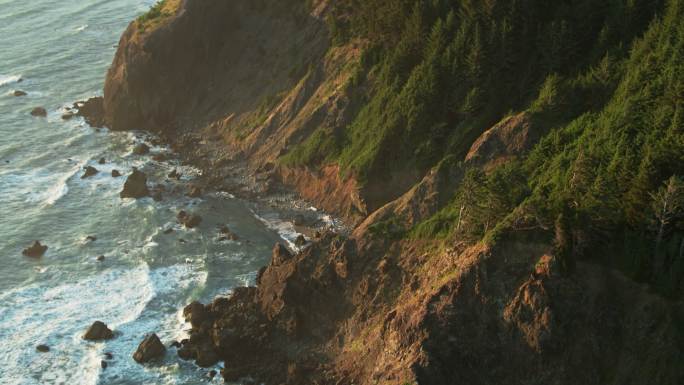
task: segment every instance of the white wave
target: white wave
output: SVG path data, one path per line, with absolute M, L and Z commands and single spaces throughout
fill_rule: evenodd
M 22 75 L 0 75 L 0 87 L 10 84 L 19 82 L 22 78 Z
M 299 250 L 295 243 L 298 236 L 302 234 L 295 229 L 293 222 L 282 220 L 277 214 L 273 213 L 264 214 L 261 216 L 252 210 L 251 211 L 253 215 L 270 229 L 275 231 L 287 244 L 292 250 Z
M 76 31 L 80 32 L 83 31 L 88 28 L 88 24 L 84 24 L 86 25 L 78 26 L 80 27 L 76 28 Z
M 78 173 L 82 169 L 86 162 L 78 162 L 69 171 L 59 176 L 55 183 L 54 183 L 44 191 L 35 195 L 30 199 L 42 201 L 44 206 L 50 206 L 55 204 L 55 203 L 69 192 L 68 181 Z
M 66 384 L 78 384 L 115 383 L 123 378 L 135 383 L 175 383 L 177 375 L 168 366 L 144 367 L 137 364 L 131 359 L 131 354 L 146 333 L 156 332 L 165 343 L 181 334 L 182 327 L 177 318 L 177 309 L 187 301 L 187 293 L 201 282 L 206 281 L 206 273 L 182 264 L 152 270 L 145 264 L 129 269 L 113 269 L 73 282 L 66 282 L 52 288 L 49 283 L 41 283 L 13 290 L 0 296 L 0 363 L 0 377 L 3 385 Z M 87 327 L 95 320 L 102 320 L 115 331 L 116 337 L 109 341 L 93 343 L 84 341 L 81 337 Z M 105 371 L 99 366 L 105 352 L 113 353 L 114 359 Z M 47 344 L 51 349 L 49 353 L 42 354 L 34 351 L 37 344 Z
M 4 351 L 0 356 L 0 376 L 7 384 L 53 384 L 64 383 L 95 384 L 99 370 L 99 360 L 92 354 L 98 347 L 81 340 L 81 334 L 94 320 L 102 320 L 115 329 L 120 325 L 137 318 L 154 293 L 148 278 L 148 269 L 145 265 L 129 270 L 113 270 L 75 282 L 70 282 L 54 287 L 44 284 L 38 284 L 14 290 L 2 296 L 0 303 L 0 341 Z M 52 351 L 47 354 L 36 354 L 35 346 L 42 343 L 49 345 Z

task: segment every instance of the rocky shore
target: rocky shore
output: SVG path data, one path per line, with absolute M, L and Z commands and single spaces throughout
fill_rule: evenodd
M 506 235 L 494 245 L 457 243 L 447 248 L 418 238 L 393 239 L 386 230 L 388 217 L 410 226 L 434 214 L 462 176 L 438 167 L 424 176 L 408 174 L 359 189 L 353 175 L 344 177 L 333 164 L 315 170 L 285 165 L 278 161 L 292 143 L 303 141 L 317 127 L 341 128 L 347 123 L 352 94 L 338 86 L 350 75 L 341 69 L 359 59 L 355 47 L 330 48 L 325 21 L 328 1 L 313 1 L 311 13 L 286 12 L 274 1 L 184 1 L 153 28 L 143 28 L 134 20 L 122 37 L 105 85 L 105 95 L 85 118 L 117 130 L 145 128 L 156 133 L 189 163 L 204 171 L 198 188 L 226 191 L 248 199 L 270 199 L 271 204 L 287 204 L 289 188 L 304 199 L 345 219 L 354 231 L 338 233 L 321 229 L 296 253 L 276 244 L 270 263 L 259 272 L 256 287 L 236 288 L 230 298 L 218 298 L 209 304 L 191 303 L 183 311 L 192 332 L 180 345 L 179 356 L 205 367 L 224 361 L 223 378 L 229 382 L 248 378 L 269 384 L 570 384 L 678 384 L 684 377 L 682 347 L 678 338 L 684 314 L 683 303 L 669 301 L 615 272 L 580 261 L 573 276 L 563 275 L 547 233 L 533 228 Z M 503 121 L 476 140 L 465 161 L 480 168 L 524 154 L 538 136 L 524 114 Z M 282 95 L 263 112 L 263 101 L 269 92 Z M 197 221 L 188 212 L 177 218 L 188 227 Z M 297 73 L 295 63 L 309 62 L 307 73 Z M 298 46 L 296 58 L 285 59 L 292 45 Z M 256 43 L 254 35 L 267 36 Z

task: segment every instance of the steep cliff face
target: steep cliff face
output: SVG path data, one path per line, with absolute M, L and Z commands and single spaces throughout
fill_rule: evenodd
M 298 189 L 303 197 L 355 223 L 366 213 L 366 205 L 352 176 L 333 172 L 334 166 L 317 169 L 276 167 L 279 158 L 293 145 L 305 140 L 317 129 L 339 130 L 349 123 L 351 98 L 347 85 L 360 52 L 357 43 L 329 50 L 328 30 L 323 20 L 328 4 L 324 1 L 315 2 L 309 9 L 300 1 L 185 1 L 180 2 L 150 28 L 139 20 L 132 22 L 122 36 L 115 58 L 106 78 L 104 102 L 108 126 L 116 130 L 147 129 L 161 133 L 169 142 L 182 143 L 186 151 L 219 153 L 220 158 L 247 160 L 252 170 L 266 170 L 285 183 Z M 201 135 L 204 141 L 187 140 L 184 134 Z
M 276 246 L 271 263 L 260 272 L 257 287 L 237 289 L 233 297 L 186 309 L 194 330 L 183 348 L 185 356 L 200 361 L 207 351 L 225 360 L 224 379 L 233 381 L 248 376 L 271 383 L 366 384 L 681 384 L 684 380 L 682 326 L 684 310 L 681 302 L 667 300 L 613 270 L 582 260 L 574 273 L 566 271 L 561 248 L 554 244 L 550 213 L 536 211 L 559 175 L 543 177 L 548 158 L 564 171 L 575 166 L 563 150 L 582 146 L 572 141 L 606 101 L 604 96 L 588 95 L 598 100 L 573 127 L 548 135 L 554 127 L 580 115 L 563 100 L 561 85 L 582 96 L 594 87 L 605 93 L 617 87 L 600 66 L 568 86 L 552 76 L 545 80 L 538 99 L 524 112 L 509 114 L 493 93 L 488 100 L 476 84 L 470 92 L 457 72 L 459 107 L 451 107 L 425 89 L 421 80 L 435 89 L 445 88 L 434 77 L 438 67 L 453 65 L 434 53 L 448 50 L 440 33 L 464 34 L 453 42 L 465 45 L 468 28 L 456 28 L 455 12 L 435 23 L 425 56 L 432 61 L 418 65 L 402 89 L 397 72 L 410 65 L 415 50 L 403 40 L 384 67 L 368 65 L 377 48 L 361 37 L 335 41 L 336 20 L 345 22 L 354 9 L 336 8 L 328 1 L 233 0 L 166 0 L 154 15 L 132 22 L 124 34 L 105 83 L 105 117 L 111 129 L 151 129 L 202 166 L 217 184 L 226 176 L 225 165 L 242 161 L 252 173 L 290 185 L 308 200 L 356 225 L 349 238 L 326 232 L 296 255 Z M 420 236 L 416 226 L 435 216 L 440 229 L 457 222 L 461 231 L 444 232 L 443 240 Z M 492 18 L 500 9 L 492 1 L 480 6 L 464 1 L 461 16 Z M 512 164 L 542 181 L 530 200 L 529 181 L 501 167 Z M 455 67 L 477 65 L 478 55 L 446 55 Z M 527 74 L 506 89 L 509 95 L 530 93 L 523 87 L 533 74 Z M 440 107 L 456 129 L 448 134 L 431 103 Z M 575 171 L 570 190 L 582 184 L 603 187 L 607 182 L 583 182 Z M 507 201 L 500 197 L 518 189 L 529 195 Z M 585 31 L 610 41 L 611 29 Z M 506 32 L 490 25 L 484 28 L 496 40 Z M 524 5 L 550 14 L 546 1 Z M 572 243 L 581 244 L 589 235 L 571 231 Z M 498 2 L 522 18 L 518 3 Z M 536 58 L 505 64 L 533 68 Z M 544 27 L 562 34 L 568 31 L 562 22 Z M 477 66 L 468 81 L 488 79 Z M 392 86 L 373 95 L 384 75 Z M 531 151 L 538 170 L 522 163 Z M 365 153 L 365 141 L 376 141 L 380 146 Z M 535 34 L 521 22 L 516 33 Z M 405 21 L 409 29 L 423 22 L 414 18 Z M 413 115 L 435 121 L 428 128 Z M 370 171 L 344 166 L 345 159 Z M 378 20 L 377 34 L 383 35 L 384 21 Z M 379 7 L 393 2 L 368 1 Z M 425 151 L 444 155 L 434 160 Z M 594 17 L 613 21 L 613 14 Z M 487 99 L 492 107 L 479 106 Z M 386 108 L 397 113 L 387 117 Z

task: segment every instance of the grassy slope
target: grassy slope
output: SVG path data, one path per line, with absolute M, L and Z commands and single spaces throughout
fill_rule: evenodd
M 356 174 L 361 183 L 408 169 L 427 170 L 449 155 L 461 160 L 475 138 L 513 111 L 530 111 L 536 124 L 548 133 L 527 158 L 487 173 L 471 170 L 450 205 L 409 233 L 416 237 L 494 239 L 500 232 L 531 224 L 547 231 L 551 240 L 555 221 L 562 212 L 571 230 L 573 256 L 580 258 L 594 258 L 621 268 L 634 277 L 657 282 L 668 292 L 675 290 L 683 271 L 676 254 L 681 232 L 675 224 L 665 243 L 671 249 L 654 252 L 667 254 L 668 270 L 659 275 L 652 272 L 653 216 L 650 197 L 671 175 L 684 173 L 684 141 L 682 119 L 682 1 L 612 1 L 577 0 L 554 6 L 543 0 L 499 1 L 341 1 L 328 21 L 338 45 L 350 39 L 363 38 L 369 46 L 349 86 L 359 88 L 365 95 L 354 120 L 342 133 L 317 132 L 287 155 L 284 161 L 294 165 L 314 165 L 335 161 Z M 620 254 L 620 260 L 605 256 Z

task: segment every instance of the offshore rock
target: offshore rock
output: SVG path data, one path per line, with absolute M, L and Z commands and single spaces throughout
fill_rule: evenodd
M 37 258 L 42 257 L 47 250 L 49 246 L 43 245 L 38 241 L 37 240 L 29 247 L 24 249 L 22 252 L 23 255 L 28 257 Z
M 161 342 L 156 334 L 152 333 L 144 338 L 133 355 L 134 360 L 139 363 L 146 363 L 152 360 L 157 359 L 163 357 L 166 351 L 165 346 Z
M 128 177 L 120 194 L 120 198 L 133 198 L 137 199 L 149 196 L 150 194 L 149 190 L 147 186 L 147 178 L 146 174 L 134 168 L 132 172 Z
M 97 341 L 103 340 L 107 340 L 113 338 L 113 332 L 108 328 L 106 324 L 100 321 L 95 321 L 89 328 L 83 336 L 82 338 L 86 340 Z

